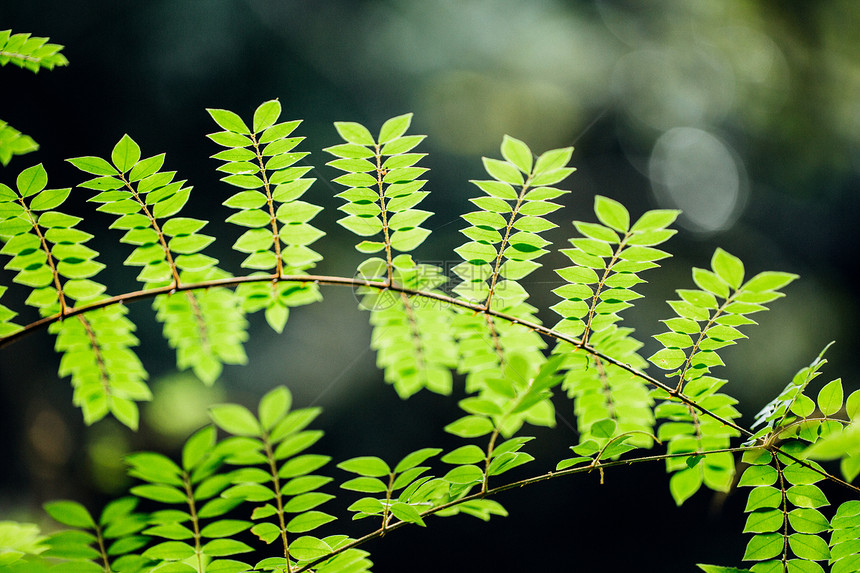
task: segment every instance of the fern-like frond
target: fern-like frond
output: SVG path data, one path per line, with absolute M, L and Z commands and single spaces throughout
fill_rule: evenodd
M 224 162 L 217 170 L 228 174 L 221 180 L 242 190 L 225 200 L 223 204 L 237 211 L 226 220 L 247 229 L 232 246 L 236 250 L 248 254 L 242 264 L 244 268 L 266 271 L 276 278 L 292 274 L 300 274 L 313 267 L 323 257 L 308 246 L 322 237 L 324 233 L 309 223 L 322 208 L 300 199 L 316 180 L 304 177 L 312 167 L 294 165 L 310 153 L 294 151 L 304 137 L 289 137 L 301 121 L 277 122 L 282 111 L 278 100 L 270 100 L 260 105 L 254 112 L 251 130 L 235 112 L 219 109 L 208 109 L 213 119 L 225 131 L 209 134 L 209 138 L 226 149 L 211 157 Z M 289 308 L 321 300 L 317 284 L 273 283 L 242 285 L 237 291 L 246 312 L 265 310 L 266 319 L 272 328 L 281 333 L 288 318 Z
M 153 306 L 157 313 L 157 319 L 164 324 L 164 334 L 171 346 L 177 349 L 177 365 L 180 370 L 191 368 L 199 379 L 210 385 L 220 376 L 224 364 L 246 364 L 247 358 L 243 344 L 248 339 L 247 324 L 238 299 L 231 290 L 223 287 L 211 287 L 156 298 Z M 192 282 L 204 282 L 228 277 L 228 273 L 212 267 L 195 273 L 183 273 L 183 279 Z
M 737 418 L 739 414 L 733 406 L 738 400 L 716 391 L 727 382 L 710 376 L 711 367 L 724 365 L 717 351 L 746 337 L 737 327 L 756 323 L 746 315 L 768 309 L 764 304 L 784 296 L 779 290 L 794 280 L 796 275 L 778 272 L 763 272 L 744 283 L 744 267 L 741 260 L 718 248 L 711 260 L 712 270 L 693 268 L 693 279 L 699 289 L 679 289 L 680 300 L 668 302 L 678 316 L 663 321 L 671 330 L 654 337 L 665 347 L 648 359 L 660 368 L 675 371 L 666 376 L 678 376 L 677 392 L 682 392 L 704 408 L 727 419 Z M 658 437 L 669 440 L 669 453 L 694 452 L 728 447 L 730 438 L 737 435 L 737 431 L 710 417 L 703 416 L 690 405 L 680 403 L 676 395 L 656 408 L 656 417 L 670 419 L 659 428 Z M 713 489 L 724 491 L 730 487 L 735 466 L 730 455 L 680 459 L 667 459 L 667 471 L 675 472 L 670 482 L 670 488 L 678 505 L 697 491 L 703 483 Z M 657 396 L 666 398 L 666 392 L 658 391 Z
M 165 540 L 150 545 L 141 555 L 151 560 L 175 564 L 173 570 L 200 572 L 223 565 L 220 559 L 253 551 L 249 545 L 230 537 L 248 529 L 252 524 L 246 520 L 224 519 L 225 514 L 239 505 L 239 501 L 218 496 L 230 483 L 229 476 L 220 472 L 225 455 L 215 448 L 216 431 L 210 425 L 191 436 L 183 448 L 181 465 L 158 453 L 144 452 L 131 454 L 125 457 L 130 466 L 129 475 L 143 481 L 129 490 L 134 496 L 161 504 L 165 508 L 156 510 L 150 515 L 149 526 L 143 533 L 154 538 Z M 186 561 L 185 567 L 178 564 Z
M 52 69 L 56 66 L 63 66 L 68 65 L 68 60 L 60 52 L 64 46 L 48 43 L 49 37 L 34 37 L 27 33 L 20 33 L 12 34 L 10 30 L 2 30 L 0 34 L 0 67 L 10 63 L 37 73 L 41 68 Z
M 23 155 L 38 150 L 39 146 L 31 137 L 23 134 L 4 121 L 0 120 L 0 163 L 4 166 L 8 165 L 14 155 Z
M 633 306 L 632 301 L 642 297 L 632 288 L 645 281 L 639 275 L 644 271 L 658 266 L 656 262 L 669 255 L 656 247 L 673 236 L 675 231 L 667 228 L 680 212 L 672 210 L 655 210 L 647 212 L 631 225 L 629 211 L 618 202 L 602 196 L 595 196 L 594 211 L 599 223 L 574 221 L 574 225 L 582 237 L 571 239 L 572 248 L 560 250 L 574 264 L 555 271 L 567 283 L 552 291 L 563 299 L 551 308 L 563 318 L 555 325 L 554 330 L 580 339 L 580 345 L 588 345 L 613 358 L 640 369 L 646 364 L 636 351 L 643 345 L 632 337 L 632 330 L 618 327 L 620 312 Z M 553 352 L 565 354 L 568 371 L 563 387 L 574 400 L 581 443 L 593 439 L 601 448 L 612 436 L 595 437 L 591 431 L 592 424 L 609 419 L 613 424 L 601 425 L 600 432 L 611 426 L 618 435 L 633 432 L 627 440 L 631 444 L 643 447 L 651 447 L 654 419 L 651 410 L 653 401 L 643 380 L 632 376 L 626 371 L 597 357 L 577 350 L 572 344 L 560 342 Z
M 453 312 L 447 304 L 437 300 L 390 291 L 366 288 L 358 290 L 362 296 L 361 306 L 371 312 L 370 321 L 373 326 L 371 346 L 377 353 L 377 365 L 385 370 L 385 381 L 392 384 L 401 398 L 407 398 L 423 388 L 442 394 L 450 394 L 452 390 L 452 368 L 457 367 L 456 347 L 450 328 Z M 395 283 L 410 289 L 436 293 L 447 280 L 440 268 L 430 265 L 416 264 L 409 255 L 398 255 L 393 261 Z M 359 277 L 385 275 L 385 261 L 376 258 L 365 262 L 359 269 Z
M 654 402 L 646 383 L 618 366 L 581 351 L 574 351 L 570 344 L 557 345 L 556 353 L 565 353 L 564 366 L 567 370 L 562 387 L 574 401 L 574 410 L 581 443 L 592 439 L 601 447 L 611 438 L 623 434 L 630 434 L 628 442 L 639 447 L 650 447 L 655 442 L 652 438 L 654 423 L 653 406 Z M 604 353 L 634 368 L 643 369 L 648 363 L 637 353 L 642 344 L 631 336 L 632 329 L 614 326 L 593 333 L 589 343 Z M 608 419 L 614 423 L 615 434 L 606 436 L 595 436 L 592 432 L 592 425 Z M 605 433 L 605 425 L 600 432 Z
M 17 272 L 14 281 L 34 289 L 27 301 L 31 305 L 37 307 L 43 316 L 65 312 L 75 300 L 85 303 L 99 297 L 105 288 L 89 279 L 103 269 L 104 265 L 95 261 L 96 252 L 84 245 L 93 236 L 73 228 L 82 220 L 53 210 L 61 205 L 69 195 L 70 189 L 46 189 L 48 175 L 40 163 L 21 172 L 16 180 L 17 191 L 0 184 L 0 200 L 4 216 L 0 224 L 0 234 L 6 242 L 0 252 L 13 257 L 4 267 Z
M 740 435 L 737 430 L 683 402 L 675 397 L 671 397 L 657 405 L 654 411 L 656 418 L 665 420 L 658 428 L 657 437 L 666 444 L 667 453 L 674 455 L 689 453 L 690 457 L 674 457 L 666 460 L 666 471 L 673 474 L 670 480 L 670 491 L 676 503 L 680 505 L 699 490 L 703 484 L 712 490 L 725 492 L 730 489 L 735 471 L 734 457 L 726 452 L 705 456 L 695 456 L 696 453 L 729 448 L 732 438 Z M 709 376 L 702 376 L 686 386 L 685 393 L 688 398 L 711 413 L 725 420 L 734 420 L 741 415 L 734 406 L 738 400 L 718 391 L 727 381 Z M 665 398 L 665 392 L 655 391 L 657 398 Z
M 488 491 L 488 479 L 535 459 L 530 455 L 519 451 L 532 437 L 514 436 L 526 421 L 532 424 L 551 427 L 555 425 L 555 409 L 551 402 L 552 388 L 559 384 L 563 378 L 557 373 L 563 358 L 556 356 L 545 362 L 533 378 L 523 380 L 522 372 L 526 370 L 525 358 L 517 354 L 512 354 L 496 377 L 488 380 L 486 386 L 478 395 L 461 400 L 458 405 L 469 414 L 446 426 L 445 431 L 464 438 L 476 438 L 489 435 L 489 443 L 484 451 L 474 445 L 466 446 L 442 457 L 442 461 L 458 465 L 443 478 L 457 487 L 451 491 L 454 500 L 459 495 L 466 495 L 472 486 L 480 484 L 482 491 Z M 496 443 L 499 436 L 509 439 L 501 443 Z
M 763 272 L 744 283 L 744 265 L 739 259 L 721 249 L 716 249 L 711 261 L 712 270 L 693 268 L 693 280 L 700 289 L 682 289 L 677 291 L 681 300 L 668 301 L 678 317 L 663 321 L 671 331 L 654 336 L 665 348 L 651 356 L 649 360 L 661 369 L 676 371 L 667 376 L 679 376 L 677 390 L 681 391 L 687 383 L 709 373 L 712 367 L 724 365 L 717 351 L 746 336 L 739 331 L 737 327 L 756 323 L 746 315 L 766 310 L 765 304 L 784 296 L 779 290 L 798 277 L 790 273 L 778 272 Z
M 359 264 L 357 277 L 367 281 L 382 281 L 386 284 L 436 293 L 447 280 L 437 267 L 417 263 L 406 253 L 418 247 L 431 232 L 420 225 L 433 213 L 415 208 L 429 193 L 423 190 L 426 180 L 419 179 L 428 169 L 415 166 L 426 154 L 410 152 L 424 139 L 424 135 L 406 135 L 413 114 L 405 114 L 385 121 L 376 139 L 363 125 L 351 122 L 336 122 L 335 127 L 345 142 L 324 150 L 337 157 L 327 165 L 346 172 L 333 181 L 349 188 L 337 196 L 347 201 L 339 209 L 347 214 L 337 222 L 359 236 L 369 237 L 356 245 L 357 250 L 366 254 L 383 253 L 384 258 L 373 256 Z M 393 385 L 401 397 L 406 398 L 424 388 L 447 395 L 452 389 L 451 368 L 456 365 L 454 341 L 447 326 L 451 319 L 452 310 L 438 301 L 420 297 L 411 297 L 402 292 L 380 291 L 368 288 L 358 290 L 362 297 L 361 307 L 371 311 L 370 321 L 373 326 L 372 347 L 378 351 L 378 365 L 385 369 L 385 380 Z
M 37 308 L 42 316 L 58 315 L 62 317 L 76 302 L 86 304 L 104 298 L 105 286 L 90 279 L 105 266 L 94 260 L 97 253 L 84 244 L 93 236 L 74 227 L 82 220 L 54 210 L 68 197 L 70 189 L 46 189 L 47 174 L 41 164 L 23 171 L 17 178 L 17 191 L 0 184 L 0 202 L 4 215 L 0 228 L 0 233 L 6 241 L 0 253 L 12 256 L 6 267 L 17 271 L 14 281 L 33 289 L 25 302 Z M 151 394 L 144 381 L 147 375 L 140 361 L 131 349 L 139 342 L 133 334 L 134 326 L 125 316 L 127 308 L 113 305 L 51 324 L 50 331 L 57 335 L 56 349 L 63 353 L 60 365 L 60 376 L 70 375 L 74 393 L 73 402 L 81 408 L 88 425 L 111 413 L 128 427 L 137 428 L 139 415 L 135 401 L 151 399 Z
M 42 555 L 46 557 L 63 560 L 52 569 L 59 571 L 119 571 L 131 573 L 143 573 L 151 570 L 154 562 L 135 553 L 149 542 L 149 537 L 140 533 L 147 527 L 147 515 L 135 511 L 139 500 L 133 497 L 123 497 L 106 504 L 97 522 L 87 509 L 78 502 L 65 500 L 51 501 L 44 505 L 46 512 L 56 521 L 70 528 L 50 535 L 46 542 L 48 549 Z
M 120 241 L 135 246 L 124 264 L 143 268 L 137 277 L 147 289 L 170 285 L 175 287 L 212 278 L 231 276 L 217 267 L 217 260 L 201 252 L 215 239 L 200 232 L 208 222 L 202 220 L 177 216 L 189 197 L 192 188 L 183 180 L 174 181 L 176 172 L 162 170 L 165 154 L 142 159 L 139 145 L 125 134 L 112 150 L 111 162 L 93 155 L 68 160 L 79 169 L 97 177 L 81 184 L 82 188 L 100 191 L 89 200 L 100 204 L 97 210 L 118 216 L 110 227 L 126 231 Z M 247 337 L 246 324 L 236 295 L 230 290 L 216 288 L 159 295 L 154 302 L 158 320 L 164 324 L 164 336 L 177 351 L 177 363 L 180 369 L 191 368 L 204 382 L 211 383 L 220 374 L 223 364 L 241 364 L 247 360 L 241 344 Z
M 829 504 L 823 492 L 816 484 L 824 479 L 822 467 L 813 462 L 800 463 L 781 453 L 774 454 L 765 450 L 753 450 L 744 454 L 744 461 L 750 464 L 741 477 L 738 485 L 752 487 L 745 510 L 749 515 L 743 532 L 754 534 L 747 545 L 743 560 L 757 562 L 751 570 L 760 571 L 824 571 L 816 562 L 831 560 L 831 552 L 822 534 L 831 529 L 831 524 L 818 508 Z M 798 444 L 783 444 L 783 449 L 790 449 L 796 453 Z M 839 567 L 832 571 L 850 571 L 851 569 Z
M 151 400 L 151 392 L 146 384 L 147 372 L 132 349 L 139 341 L 134 335 L 134 324 L 126 317 L 127 307 L 115 305 L 88 312 L 69 319 L 51 324 L 49 331 L 57 335 L 55 348 L 62 354 L 59 371 L 61 376 L 70 376 L 74 391 L 73 402 L 82 409 L 85 422 L 91 424 L 111 412 L 122 423 L 133 429 L 137 428 L 139 417 L 136 401 Z
M 572 147 L 547 151 L 534 162 L 532 153 L 525 143 L 506 135 L 501 146 L 501 152 L 505 160 L 483 158 L 484 168 L 493 179 L 472 182 L 487 195 L 469 200 L 481 210 L 462 216 L 471 225 L 462 231 L 471 240 L 455 250 L 465 261 L 453 270 L 463 280 L 454 290 L 465 299 L 490 308 L 497 294 L 501 299 L 494 307 L 498 310 L 514 307 L 519 301 L 520 290 L 510 284 L 525 277 L 540 265 L 533 260 L 548 252 L 542 248 L 549 243 L 538 234 L 556 226 L 542 217 L 562 207 L 550 201 L 569 191 L 549 187 L 565 179 L 575 169 L 566 167 L 572 153 Z
M 337 222 L 359 236 L 373 238 L 362 241 L 356 245 L 358 251 L 370 254 L 384 251 L 386 263 L 378 277 L 391 283 L 395 279 L 393 261 L 396 252 L 407 253 L 418 247 L 431 233 L 420 225 L 433 213 L 415 208 L 428 194 L 423 188 L 427 181 L 419 179 L 428 169 L 415 166 L 426 154 L 410 152 L 426 137 L 422 135 L 404 135 L 410 126 L 412 113 L 388 119 L 380 129 L 378 138 L 374 139 L 369 130 L 360 124 L 352 122 L 336 122 L 335 127 L 345 143 L 326 148 L 327 152 L 338 158 L 326 164 L 347 173 L 334 179 L 335 183 L 347 186 L 347 190 L 337 195 L 348 203 L 338 208 L 347 214 Z
M 529 295 L 519 282 L 541 265 L 534 260 L 548 252 L 543 248 L 549 244 L 539 234 L 557 226 L 543 217 L 562 207 L 550 201 L 568 192 L 551 186 L 566 178 L 574 169 L 566 166 L 572 154 L 572 147 L 547 151 L 534 161 L 532 152 L 524 142 L 506 135 L 501 145 L 503 160 L 483 158 L 484 167 L 492 179 L 472 182 L 487 195 L 469 200 L 481 210 L 462 216 L 471 225 L 461 231 L 471 240 L 455 250 L 465 261 L 452 269 L 462 281 L 453 290 L 464 300 L 536 323 L 535 308 L 525 302 Z M 467 392 L 483 388 L 486 377 L 492 377 L 510 353 L 519 353 L 528 357 L 529 369 L 521 374 L 524 381 L 532 377 L 542 362 L 545 343 L 535 332 L 520 325 L 494 319 L 491 315 L 461 312 L 454 322 L 454 328 L 461 351 L 460 371 L 467 373 Z
M 110 227 L 126 231 L 121 241 L 136 246 L 125 262 L 126 265 L 143 267 L 137 278 L 148 288 L 172 284 L 176 286 L 182 284 L 180 273 L 185 270 L 196 271 L 214 266 L 218 261 L 199 252 L 213 240 L 197 232 L 205 225 L 205 221 L 173 218 L 187 202 L 192 188 L 184 180 L 174 181 L 176 172 L 160 171 L 164 161 L 164 154 L 141 160 L 141 149 L 128 135 L 124 135 L 112 150 L 111 163 L 101 158 L 92 156 L 69 159 L 70 163 L 82 171 L 98 177 L 81 183 L 78 187 L 99 191 L 88 200 L 100 204 L 96 210 L 118 216 Z
M 231 474 L 230 487 L 223 491 L 222 498 L 256 504 L 250 518 L 256 522 L 250 530 L 268 545 L 278 540 L 282 557 L 269 557 L 255 564 L 257 570 L 295 570 L 305 566 L 311 561 L 330 554 L 341 545 L 353 541 L 346 536 L 336 535 L 320 538 L 308 534 L 336 519 L 331 515 L 317 509 L 335 496 L 316 491 L 332 479 L 312 473 L 330 462 L 330 456 L 302 453 L 322 437 L 322 431 L 305 429 L 320 412 L 319 407 L 291 410 L 292 398 L 286 387 L 278 387 L 264 395 L 259 404 L 256 416 L 244 407 L 233 404 L 213 406 L 209 412 L 216 425 L 233 436 L 219 443 L 219 450 L 225 457 L 225 462 L 237 468 Z M 352 563 L 357 571 L 364 571 L 371 565 L 366 552 L 356 549 L 348 549 L 327 559 L 319 570 L 336 570 Z
M 353 519 L 357 520 L 375 516 L 381 519 L 381 529 L 385 530 L 398 520 L 422 526 L 426 526 L 419 513 L 427 509 L 428 499 L 422 498 L 420 502 L 411 499 L 411 495 L 433 480 L 432 476 L 423 475 L 431 468 L 422 465 L 426 460 L 439 454 L 442 450 L 435 448 L 423 448 L 407 454 L 393 469 L 382 459 L 372 456 L 363 456 L 347 460 L 338 464 L 338 468 L 357 476 L 342 483 L 340 487 L 346 490 L 371 495 L 365 495 L 350 505 L 348 509 L 354 513 Z
M 582 237 L 571 239 L 572 248 L 560 250 L 575 264 L 555 271 L 567 284 L 552 291 L 565 300 L 552 307 L 563 318 L 553 329 L 571 336 L 580 337 L 583 344 L 587 344 L 592 333 L 602 331 L 620 320 L 619 312 L 633 306 L 631 301 L 642 297 L 631 288 L 645 281 L 639 277 L 639 273 L 658 266 L 656 262 L 670 255 L 654 247 L 671 238 L 677 232 L 667 228 L 680 212 L 673 210 L 655 210 L 647 212 L 631 226 L 629 213 L 619 202 L 596 195 L 594 211 L 600 223 L 573 222 Z

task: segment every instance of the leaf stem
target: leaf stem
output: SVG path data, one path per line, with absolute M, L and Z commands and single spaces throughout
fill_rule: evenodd
M 193 491 L 191 485 L 191 479 L 187 472 L 183 472 L 181 476 L 186 495 L 186 501 L 189 509 L 193 530 L 194 546 L 198 566 L 197 568 L 199 573 L 204 573 L 203 559 L 201 541 L 201 537 L 199 525 L 199 521 L 194 500 Z
M 51 270 L 53 283 L 58 294 L 58 299 L 60 307 L 60 315 L 65 317 L 67 310 L 67 304 L 65 300 L 65 296 L 60 279 L 59 273 L 45 235 L 41 232 L 41 228 L 29 207 L 24 201 L 23 197 L 19 197 L 18 202 L 24 208 L 31 225 L 39 240 L 42 249 L 46 254 L 47 258 L 47 262 Z
M 165 259 L 171 270 L 173 280 L 172 289 L 178 289 L 181 285 L 178 269 L 176 265 L 164 234 L 155 217 L 150 211 L 145 202 L 138 192 L 126 178 L 124 173 L 120 173 L 120 179 L 141 207 L 146 217 L 148 218 L 153 229 L 157 234 L 160 245 L 165 255 Z
M 279 526 L 286 565 L 286 573 L 292 573 L 292 567 L 290 559 L 289 545 L 284 514 L 283 500 L 277 466 L 272 446 L 267 433 L 263 437 L 263 441 L 265 452 L 269 466 L 277 505 L 277 513 L 279 520 Z
M 524 200 L 525 194 L 529 187 L 532 176 L 530 174 L 523 184 L 517 198 L 516 203 L 512 211 L 510 218 L 506 224 L 505 233 L 499 248 L 496 258 L 487 297 L 484 304 L 486 310 L 490 309 L 491 302 L 495 292 L 495 288 L 498 280 L 503 254 L 507 247 L 507 245 L 514 222 L 518 214 Z
M 381 146 L 374 143 L 376 164 L 376 176 L 378 188 L 379 200 L 383 230 L 387 272 L 387 285 L 393 286 L 393 271 L 392 252 L 389 231 L 384 189 L 384 178 L 386 174 L 386 170 L 382 166 Z
M 273 245 L 276 258 L 276 276 L 280 278 L 283 274 L 283 263 L 281 255 L 281 249 L 278 224 L 274 207 L 274 202 L 269 181 L 267 177 L 264 163 L 262 153 L 259 148 L 259 144 L 254 133 L 249 135 L 254 148 L 254 152 L 260 168 L 260 172 L 266 197 L 273 237 Z

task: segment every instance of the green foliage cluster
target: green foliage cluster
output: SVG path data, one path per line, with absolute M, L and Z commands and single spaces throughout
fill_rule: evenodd
M 5 66 L 9 63 L 36 73 L 43 68 L 51 70 L 56 66 L 68 66 L 68 60 L 60 52 L 64 46 L 48 43 L 48 38 L 40 37 L 32 37 L 27 33 L 20 33 L 12 34 L 11 30 L 2 30 L 0 34 L 0 66 Z M 37 150 L 39 146 L 30 136 L 25 135 L 4 121 L 0 120 L 0 164 L 7 166 L 13 156 L 26 154 Z
M 377 135 L 353 121 L 334 124 L 344 142 L 326 149 L 343 187 L 340 225 L 356 235 L 356 249 L 367 256 L 347 277 L 309 274 L 323 255 L 310 248 L 323 234 L 311 221 L 323 211 L 313 200 L 298 121 L 280 121 L 281 105 L 273 99 L 258 106 L 249 122 L 227 109 L 208 110 L 220 130 L 208 137 L 223 149 L 212 156 L 231 191 L 223 202 L 242 231 L 233 244 L 249 274 L 234 275 L 206 252 L 214 239 L 202 232 L 208 222 L 182 214 L 193 188 L 164 167 L 165 154 L 145 157 L 137 143 L 125 134 L 106 157 L 84 156 L 68 160 L 88 177 L 80 184 L 130 250 L 124 264 L 137 269 L 141 290 L 112 296 L 96 277 L 104 267 L 78 219 L 61 211 L 73 189 L 49 189 L 42 164 L 21 170 L 13 185 L 0 184 L 0 250 L 37 317 L 19 325 L 11 308 L 0 306 L 0 346 L 45 326 L 56 339 L 60 376 L 68 376 L 88 425 L 110 415 L 131 428 L 138 428 L 138 402 L 151 399 L 145 368 L 133 351 L 138 342 L 125 303 L 150 298 L 167 344 L 176 350 L 176 363 L 211 385 L 226 365 L 244 363 L 250 313 L 261 311 L 274 331 L 283 331 L 291 308 L 321 300 L 323 284 L 356 288 L 373 328 L 371 342 L 386 380 L 403 399 L 423 389 L 451 395 L 458 373 L 464 380 L 463 415 L 443 428 L 464 442 L 450 451 L 423 446 L 395 462 L 365 454 L 335 463 L 315 448 L 323 432 L 309 428 L 320 410 L 295 407 L 285 386 L 267 392 L 255 412 L 237 403 L 211 407 L 211 423 L 189 437 L 177 461 L 157 452 L 136 452 L 125 459 L 136 486 L 95 514 L 74 500 L 49 501 L 44 510 L 66 528 L 43 537 L 34 525 L 0 522 L 0 568 L 10 571 L 241 573 L 247 571 L 361 572 L 372 566 L 364 544 L 407 525 L 424 526 L 432 516 L 470 515 L 485 520 L 508 513 L 495 498 L 503 491 L 565 476 L 650 461 L 665 462 L 673 498 L 679 506 L 703 487 L 726 492 L 736 479 L 735 455 L 743 454 L 739 487 L 750 487 L 745 532 L 752 534 L 743 558 L 754 572 L 860 571 L 860 500 L 851 499 L 828 513 L 825 486 L 836 484 L 860 494 L 852 483 L 860 472 L 860 392 L 847 394 L 837 379 L 808 394 L 825 361 L 822 354 L 760 412 L 750 429 L 739 424 L 735 398 L 721 391 L 727 381 L 711 375 L 723 363 L 720 350 L 745 338 L 752 314 L 764 310 L 796 276 L 766 271 L 747 279 L 742 261 L 718 248 L 707 269 L 692 269 L 693 288 L 679 289 L 664 331 L 654 337 L 663 348 L 645 360 L 631 328 L 620 326 L 621 314 L 642 296 L 633 289 L 669 254 L 658 247 L 671 238 L 677 211 L 654 210 L 635 218 L 617 200 L 596 196 L 593 221 L 574 221 L 577 235 L 562 252 L 571 263 L 555 271 L 564 283 L 552 291 L 562 300 L 551 308 L 562 318 L 552 329 L 539 323 L 524 283 L 551 244 L 541 234 L 557 226 L 546 217 L 562 207 L 554 201 L 569 191 L 555 187 L 571 174 L 571 147 L 535 155 L 523 141 L 505 136 L 500 159 L 483 158 L 488 179 L 473 182 L 482 194 L 470 200 L 478 209 L 464 215 L 466 242 L 454 250 L 461 259 L 449 278 L 438 267 L 417 262 L 411 254 L 431 233 L 423 224 L 433 213 L 416 207 L 427 197 L 419 135 L 409 135 L 411 113 L 385 121 Z M 554 426 L 559 406 L 573 410 L 579 435 L 572 457 L 552 461 L 548 471 L 529 451 L 528 426 Z M 65 62 L 43 43 L 17 39 L 19 52 L 43 55 L 46 68 Z M 361 538 L 345 535 L 338 521 L 344 517 L 373 525 Z M 659 379 L 644 372 L 649 362 L 668 373 Z M 730 567 L 700 565 L 707 572 L 748 571 Z M 842 478 L 817 462 L 838 462 Z

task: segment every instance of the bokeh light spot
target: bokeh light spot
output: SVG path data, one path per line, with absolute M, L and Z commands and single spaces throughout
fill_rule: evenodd
M 709 233 L 727 229 L 735 222 L 745 203 L 747 185 L 743 166 L 729 147 L 718 138 L 700 129 L 684 127 L 668 130 L 656 142 L 649 161 L 649 172 L 653 190 L 660 204 L 665 207 L 682 209 L 683 214 L 679 220 L 680 224 L 694 231 Z

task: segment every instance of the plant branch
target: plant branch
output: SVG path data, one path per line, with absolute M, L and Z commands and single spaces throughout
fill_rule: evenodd
M 477 492 L 429 509 L 419 514 L 423 518 L 467 502 L 492 496 L 506 491 L 531 485 L 559 477 L 583 473 L 588 473 L 596 468 L 592 464 L 558 471 L 551 471 L 546 473 Z M 405 521 L 399 521 L 378 529 L 339 547 L 326 555 L 318 558 L 297 569 L 292 573 L 302 573 L 336 555 L 363 544 L 409 524 Z M 638 463 L 659 461 L 679 457 L 688 457 L 690 453 L 674 453 L 672 454 L 661 454 L 621 460 L 602 462 L 597 466 L 600 470 L 618 466 L 628 466 Z M 696 453 L 703 456 L 721 453 L 736 453 L 759 448 L 756 446 L 741 446 Z
M 65 318 L 112 305 L 147 299 L 163 294 L 219 287 L 234 287 L 240 284 L 258 282 L 292 282 L 339 286 L 364 287 L 403 293 L 410 296 L 419 296 L 473 311 L 521 325 L 542 335 L 572 344 L 607 363 L 612 364 L 664 391 L 670 396 L 727 426 L 731 427 L 751 438 L 753 433 L 732 421 L 715 414 L 681 392 L 632 366 L 605 354 L 575 338 L 558 332 L 545 326 L 505 313 L 486 308 L 482 305 L 461 300 L 439 293 L 409 288 L 384 282 L 345 277 L 320 275 L 260 275 L 217 279 L 176 286 L 172 285 L 136 291 L 103 299 L 97 302 L 67 310 Z M 56 314 L 33 322 L 16 332 L 0 339 L 0 349 L 22 337 L 61 319 L 62 315 Z

